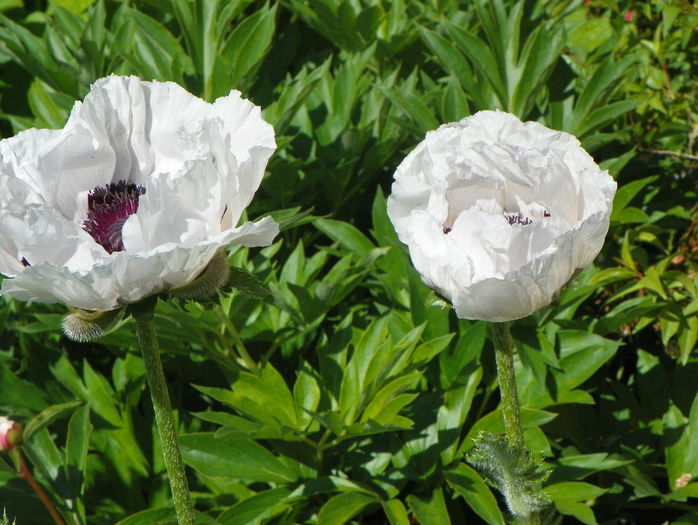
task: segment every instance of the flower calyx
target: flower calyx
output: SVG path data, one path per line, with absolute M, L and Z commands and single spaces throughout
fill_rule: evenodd
M 118 309 L 106 311 L 90 311 L 69 307 L 69 313 L 63 318 L 62 325 L 63 330 L 67 337 L 74 341 L 83 343 L 92 341 L 106 334 L 121 318 L 122 309 Z
M 191 282 L 185 285 L 175 288 L 170 289 L 166 292 L 171 297 L 184 300 L 205 301 L 213 299 L 226 285 L 230 276 L 230 267 L 227 259 L 223 251 L 218 251 L 211 260 L 204 270 Z
M 498 489 L 505 499 L 510 514 L 515 518 L 526 518 L 535 514 L 541 518 L 550 517 L 553 510 L 549 496 L 542 489 L 542 483 L 548 478 L 550 471 L 544 468 L 541 460 L 533 455 L 523 446 L 512 445 L 505 435 L 496 435 L 485 432 L 481 432 L 475 439 L 475 445 L 467 455 L 466 460 L 482 474 Z M 541 523 L 547 523 L 548 519 L 542 519 Z

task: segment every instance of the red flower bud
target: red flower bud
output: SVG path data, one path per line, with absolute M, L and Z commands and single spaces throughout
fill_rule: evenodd
M 21 441 L 21 428 L 19 424 L 8 418 L 0 415 L 0 451 L 10 450 L 16 447 Z

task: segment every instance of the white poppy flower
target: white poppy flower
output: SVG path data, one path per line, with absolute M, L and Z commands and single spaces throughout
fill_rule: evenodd
M 616 184 L 606 171 L 601 171 L 576 138 L 566 133 L 551 130 L 536 122 L 523 123 L 513 115 L 495 111 L 482 111 L 459 122 L 444 125 L 432 132 L 406 157 L 397 169 L 391 195 L 388 200 L 388 213 L 402 242 L 408 245 L 412 262 L 426 283 L 452 302 L 458 317 L 502 322 L 524 317 L 549 304 L 575 272 L 591 263 L 601 249 L 607 232 Z
M 0 142 L 0 273 L 6 275 L 1 292 L 22 300 L 57 302 L 85 310 L 105 311 L 138 301 L 155 293 L 191 283 L 207 266 L 220 248 L 234 244 L 249 246 L 269 246 L 279 229 L 271 217 L 235 226 L 261 182 L 266 163 L 276 147 L 273 128 L 262 119 L 260 109 L 234 91 L 210 105 L 171 82 L 145 82 L 133 77 L 112 76 L 96 81 L 82 103 L 77 101 L 63 130 L 29 129 Z

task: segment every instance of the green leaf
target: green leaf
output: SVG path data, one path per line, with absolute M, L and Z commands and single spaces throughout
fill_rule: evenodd
M 360 230 L 348 223 L 331 219 L 319 219 L 314 222 L 314 226 L 323 233 L 346 249 L 355 254 L 360 258 L 365 257 L 375 246 Z
M 396 378 L 388 382 L 377 391 L 368 404 L 361 417 L 361 422 L 373 420 L 380 424 L 387 425 L 402 407 L 411 402 L 416 396 L 409 395 L 400 397 L 400 393 L 418 381 L 421 375 L 417 370 L 415 372 Z M 399 400 L 397 405 L 390 404 L 391 402 Z
M 237 25 L 228 38 L 220 53 L 226 63 L 225 70 L 226 74 L 225 83 L 230 86 L 237 87 L 238 81 L 263 59 L 274 35 L 275 27 L 276 4 L 270 9 L 266 6 L 247 18 Z M 227 93 L 217 93 L 221 95 Z
M 296 480 L 299 475 L 268 450 L 246 436 L 231 434 L 218 438 L 212 433 L 195 433 L 180 436 L 180 444 L 184 461 L 196 470 L 207 476 L 217 476 L 233 479 L 237 479 L 275 483 L 288 483 Z
M 452 39 L 447 39 L 440 34 L 422 27 L 418 27 L 419 31 L 422 38 L 432 52 L 436 55 L 444 69 L 457 79 L 464 92 L 474 99 L 478 108 L 487 108 L 489 98 L 482 88 L 477 82 L 477 78 L 473 73 L 472 69 L 469 62 L 455 46 Z
M 544 492 L 551 497 L 557 509 L 561 514 L 573 516 L 581 522 L 588 525 L 596 525 L 597 523 L 592 510 L 585 504 L 580 503 L 589 500 L 593 500 L 608 491 L 587 483 L 579 482 L 567 482 L 550 485 L 544 488 Z
M 304 410 L 299 412 L 298 416 L 300 425 L 308 425 L 313 420 L 307 411 L 315 411 L 321 398 L 322 392 L 318 383 L 314 376 L 315 374 L 310 367 L 303 367 L 298 374 L 293 389 L 293 397 L 296 405 Z
M 473 446 L 473 441 L 483 431 L 495 435 L 504 433 L 504 424 L 501 409 L 500 408 L 487 414 L 475 423 L 470 429 L 463 443 L 466 450 Z M 551 421 L 557 417 L 557 413 L 523 407 L 521 409 L 521 417 L 522 425 L 524 429 L 540 426 Z
M 647 186 L 657 180 L 658 176 L 655 175 L 632 181 L 619 187 L 615 195 L 613 205 L 613 211 L 611 217 L 611 221 L 616 221 L 621 212 L 625 210 L 635 196 L 639 194 Z
M 380 89 L 386 98 L 392 101 L 416 123 L 421 134 L 436 129 L 440 124 L 433 112 L 425 103 L 422 98 L 414 93 L 397 87 L 385 87 Z
M 593 113 L 595 108 L 599 108 L 606 97 L 605 95 L 609 92 L 613 84 L 625 74 L 627 68 L 637 60 L 637 56 L 633 55 L 626 57 L 619 62 L 615 62 L 613 56 L 609 55 L 599 67 L 589 81 L 585 83 L 585 86 L 575 104 L 574 111 L 567 125 L 566 129 L 573 133 L 582 134 L 581 127 L 582 122 L 589 119 L 589 115 Z
M 614 178 L 616 178 L 627 164 L 631 160 L 635 157 L 637 149 L 633 148 L 620 156 L 606 159 L 598 164 L 603 169 L 608 170 L 610 175 Z M 623 189 L 625 185 L 618 190 L 619 191 Z M 614 212 L 615 210 L 615 199 L 614 201 Z M 615 197 L 619 197 L 617 192 Z
M 469 412 L 483 373 L 482 368 L 471 362 L 461 383 L 444 393 L 443 404 L 438 408 L 437 419 L 437 427 L 440 432 L 447 433 L 460 433 Z M 450 447 L 445 446 L 440 455 L 445 465 L 454 462 L 459 444 L 459 440 L 455 440 Z
M 160 525 L 178 525 L 174 508 L 158 508 L 156 509 L 150 509 L 136 513 L 118 522 L 116 525 L 151 525 L 155 524 Z
M 488 80 L 492 90 L 496 93 L 500 103 L 499 109 L 507 108 L 509 100 L 506 79 L 502 77 L 501 71 L 497 60 L 490 47 L 481 39 L 467 30 L 453 23 L 445 22 L 444 26 L 448 34 L 464 53 L 468 58 L 475 69 L 479 71 L 482 76 Z
M 441 488 L 436 488 L 429 497 L 420 497 L 413 494 L 407 496 L 407 502 L 412 511 L 414 512 L 415 516 L 421 525 L 451 525 L 451 522 L 442 490 Z
M 2 52 L 10 56 L 34 76 L 38 77 L 57 91 L 65 93 L 76 98 L 82 94 L 76 79 L 70 73 L 60 70 L 49 52 L 45 43 L 25 27 L 0 14 L 0 42 L 6 44 Z
M 31 441 L 23 443 L 22 450 L 29 458 L 34 467 L 48 480 L 52 482 L 57 482 L 60 472 L 65 461 L 65 457 L 60 452 L 53 439 L 45 427 L 35 433 Z M 64 482 L 61 488 L 65 488 Z
M 0 0 L 0 12 L 12 9 L 19 8 L 23 8 L 24 4 L 23 0 Z
M 455 467 L 445 472 L 444 475 L 450 487 L 463 497 L 471 508 L 489 525 L 505 525 L 505 520 L 498 506 L 497 499 L 482 478 L 476 471 L 466 464 L 460 463 Z
M 35 79 L 31 85 L 27 95 L 29 104 L 33 114 L 37 117 L 37 124 L 43 127 L 56 129 L 63 127 L 74 101 L 73 99 L 61 93 L 56 92 L 45 83 L 39 79 Z
M 372 210 L 372 224 L 373 228 L 372 233 L 374 238 L 378 241 L 379 245 L 384 246 L 395 244 L 399 242 L 397 235 L 387 213 L 387 201 L 380 186 L 377 186 L 376 193 L 373 201 Z
M 598 335 L 583 331 L 562 330 L 557 333 L 560 341 L 560 366 L 564 372 L 551 369 L 550 371 L 556 379 L 560 392 L 572 390 L 594 374 L 603 364 L 613 357 L 622 343 L 618 341 L 604 338 Z
M 405 507 L 401 500 L 393 499 L 388 501 L 380 501 L 390 525 L 410 525 L 410 521 Z
M 0 399 L 0 406 L 11 408 L 19 407 L 28 409 L 37 412 L 43 410 L 47 405 L 43 392 L 31 383 L 20 378 L 12 371 L 3 364 L 0 364 L 0 392 L 2 392 L 2 399 Z
M 544 491 L 555 501 L 568 500 L 577 502 L 594 499 L 607 492 L 607 490 L 588 483 L 580 482 L 564 482 L 545 486 Z
M 290 489 L 283 487 L 279 487 L 258 493 L 234 505 L 217 517 L 217 522 L 221 525 L 259 525 L 285 511 L 290 505 L 283 501 L 292 493 Z
M 577 136 L 581 137 L 591 133 L 592 131 L 596 131 L 608 123 L 616 119 L 621 115 L 635 109 L 642 102 L 638 100 L 624 100 L 615 102 L 599 108 L 589 113 L 581 122 L 574 131 Z
M 153 508 L 136 513 L 116 523 L 116 525 L 178 525 L 174 508 Z M 201 525 L 219 525 L 219 522 L 202 512 L 195 511 L 196 522 Z
M 293 428 L 298 426 L 297 412 L 293 396 L 281 375 L 270 363 L 266 363 L 259 376 L 249 372 L 241 372 L 233 383 L 232 391 L 218 388 L 195 386 L 198 390 L 244 413 L 253 418 L 275 426 L 286 425 Z
M 547 81 L 564 48 L 565 42 L 562 29 L 559 25 L 553 28 L 540 24 L 528 37 L 517 66 L 521 69 L 521 75 L 511 96 L 511 103 L 509 110 L 524 119 L 528 116 L 541 89 Z
M 106 379 L 101 375 L 94 371 L 88 362 L 84 359 L 83 364 L 83 370 L 85 385 L 88 393 L 86 401 L 95 413 L 116 427 L 121 427 L 123 423 L 121 414 L 117 408 L 113 390 Z
M 443 93 L 441 102 L 442 106 L 441 112 L 443 121 L 448 122 L 454 122 L 462 119 L 470 114 L 470 109 L 468 104 L 467 97 L 465 93 L 458 83 L 454 76 L 449 78 L 447 86 Z
M 33 434 L 47 426 L 58 419 L 65 417 L 72 412 L 78 407 L 84 403 L 80 400 L 69 402 L 51 406 L 43 410 L 24 424 L 22 434 L 23 440 L 27 441 L 31 438 Z
M 94 0 L 52 0 L 52 2 L 62 7 L 75 13 L 80 14 L 83 12 L 91 5 L 96 1 Z
M 70 489 L 65 493 L 65 497 L 75 500 L 81 497 L 84 492 L 85 475 L 87 467 L 87 460 L 90 437 L 93 428 L 89 420 L 90 411 L 88 406 L 83 406 L 74 413 L 70 420 L 68 427 L 68 432 L 65 451 L 65 463 L 64 468 L 66 483 Z M 84 505 L 82 501 L 78 501 L 74 506 L 81 508 L 84 514 Z
M 290 86 L 287 81 L 285 88 L 273 103 L 264 108 L 263 113 L 264 118 L 273 124 L 275 130 L 278 136 L 283 135 L 290 124 L 293 118 L 306 101 L 308 97 L 315 88 L 320 80 L 326 76 L 331 62 L 332 57 L 330 55 L 319 67 L 303 68 L 296 76 Z
M 367 506 L 378 501 L 377 497 L 369 494 L 358 492 L 346 492 L 333 497 L 325 503 L 319 511 L 317 520 L 318 524 L 327 525 L 343 525 Z
M 615 469 L 633 462 L 629 459 L 620 459 L 617 455 L 613 455 L 606 453 L 596 453 L 592 454 L 570 455 L 560 458 L 559 464 L 553 471 L 548 481 L 559 484 L 563 482 L 583 479 L 597 472 Z
M 124 10 L 124 15 L 132 25 L 133 31 L 129 36 L 130 40 L 128 47 L 121 50 L 125 59 L 133 64 L 136 69 L 145 77 L 164 81 L 171 80 L 183 83 L 182 72 L 182 62 L 186 55 L 177 38 L 164 26 L 152 18 L 134 9 Z
M 266 286 L 254 275 L 247 271 L 241 268 L 234 266 L 230 268 L 230 276 L 227 284 L 234 289 L 256 298 L 262 299 L 270 295 L 270 293 Z
M 547 478 L 548 473 L 540 458 L 534 457 L 525 445 L 517 445 L 510 443 L 506 435 L 502 434 L 495 435 L 481 431 L 477 436 L 475 444 L 466 457 L 467 461 L 485 475 L 496 487 L 505 499 L 507 507 L 512 516 L 519 518 L 525 518 L 545 510 L 550 504 L 550 499 L 541 490 L 541 484 Z
M 390 320 L 390 316 L 384 316 L 372 322 L 362 335 L 355 347 L 350 360 L 344 371 L 341 383 L 338 404 L 338 408 L 343 417 L 346 424 L 353 423 L 359 409 L 360 401 L 365 388 L 369 386 L 367 378 L 369 373 L 379 374 L 380 370 L 370 370 L 371 361 L 385 345 L 388 334 L 388 324 Z

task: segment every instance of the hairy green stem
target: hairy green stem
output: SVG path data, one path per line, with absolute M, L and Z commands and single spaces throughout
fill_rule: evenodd
M 520 407 L 517 390 L 513 356 L 513 342 L 511 336 L 509 323 L 490 323 L 490 332 L 493 339 L 501 399 L 502 410 L 506 435 L 511 446 L 523 447 L 524 443 L 523 428 L 521 422 Z
M 510 331 L 510 323 L 490 323 L 490 331 L 495 349 L 495 354 L 505 431 L 509 443 L 512 448 L 519 449 L 524 448 L 524 435 L 521 420 L 521 412 L 517 389 L 513 355 L 513 342 Z M 527 516 L 520 516 L 514 521 L 518 525 L 541 525 L 541 513 L 534 511 Z
M 169 395 L 163 371 L 153 318 L 154 309 L 157 299 L 152 297 L 130 308 L 137 325 L 136 331 L 144 363 L 165 464 L 172 493 L 177 518 L 179 525 L 194 525 L 196 521 L 192 502 L 173 418 Z

